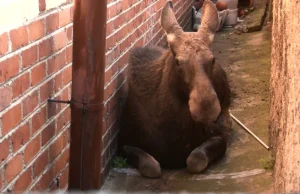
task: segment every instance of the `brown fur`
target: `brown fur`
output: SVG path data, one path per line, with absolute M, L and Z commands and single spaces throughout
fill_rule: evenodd
M 223 121 L 217 118 L 213 115 L 220 115 L 228 110 L 230 103 L 230 91 L 226 75 L 223 69 L 218 65 L 214 63 L 213 56 L 210 50 L 207 37 L 204 38 L 197 33 L 184 33 L 178 32 L 178 28 L 172 24 L 171 27 L 165 27 L 167 34 L 175 35 L 169 41 L 170 49 L 166 50 L 154 46 L 141 48 L 137 48 L 131 52 L 129 61 L 128 82 L 128 97 L 121 120 L 121 129 L 119 135 L 119 145 L 121 149 L 125 145 L 137 147 L 154 157 L 163 168 L 180 168 L 186 166 L 186 160 L 193 150 L 212 137 L 220 137 L 222 143 L 218 147 L 221 153 L 225 152 L 229 127 L 224 125 Z M 165 25 L 173 21 L 171 16 Z M 221 113 L 214 107 L 219 105 Z M 192 97 L 196 100 L 191 102 Z M 172 28 L 177 32 L 173 33 Z M 215 151 L 211 151 L 213 156 Z M 167 10 L 165 13 L 170 14 Z

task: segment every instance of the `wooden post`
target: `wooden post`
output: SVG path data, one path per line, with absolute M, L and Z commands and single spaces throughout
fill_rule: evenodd
M 101 153 L 102 149 L 103 107 L 105 61 L 106 39 L 106 18 L 107 0 L 75 0 L 74 20 L 73 55 L 72 78 L 71 120 L 71 137 L 70 154 L 69 177 L 69 190 L 93 190 L 100 189 L 102 183 L 101 176 Z

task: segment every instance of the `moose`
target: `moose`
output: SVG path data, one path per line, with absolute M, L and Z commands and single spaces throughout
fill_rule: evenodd
M 188 171 L 193 174 L 200 173 L 207 169 L 208 165 L 220 158 L 225 154 L 232 121 L 229 114 L 230 98 L 230 88 L 225 71 L 216 63 L 210 48 L 219 22 L 216 7 L 210 0 L 205 0 L 203 6 L 203 15 L 200 27 L 197 32 L 184 32 L 176 20 L 171 1 L 166 2 L 161 12 L 161 25 L 166 34 L 169 49 L 153 46 L 149 46 L 136 48 L 130 53 L 128 71 L 128 94 L 121 118 L 121 127 L 118 138 L 118 145 L 121 152 L 133 166 L 137 168 L 142 176 L 150 178 L 158 178 L 162 175 L 161 168 L 170 169 L 183 168 L 187 167 Z

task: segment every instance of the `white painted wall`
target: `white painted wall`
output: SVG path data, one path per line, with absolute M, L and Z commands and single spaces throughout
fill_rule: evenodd
M 38 16 L 39 12 L 39 0 L 0 0 L 0 33 L 14 28 L 20 26 L 26 22 L 26 21 Z
M 59 6 L 68 1 L 66 0 L 46 0 L 46 10 L 48 10 Z

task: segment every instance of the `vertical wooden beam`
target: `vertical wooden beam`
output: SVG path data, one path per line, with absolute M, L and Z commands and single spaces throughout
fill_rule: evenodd
M 72 78 L 71 120 L 71 135 L 69 177 L 69 190 L 94 190 L 101 188 L 101 163 L 103 116 L 104 78 L 106 39 L 106 16 L 107 0 L 75 0 L 74 20 L 73 55 Z

